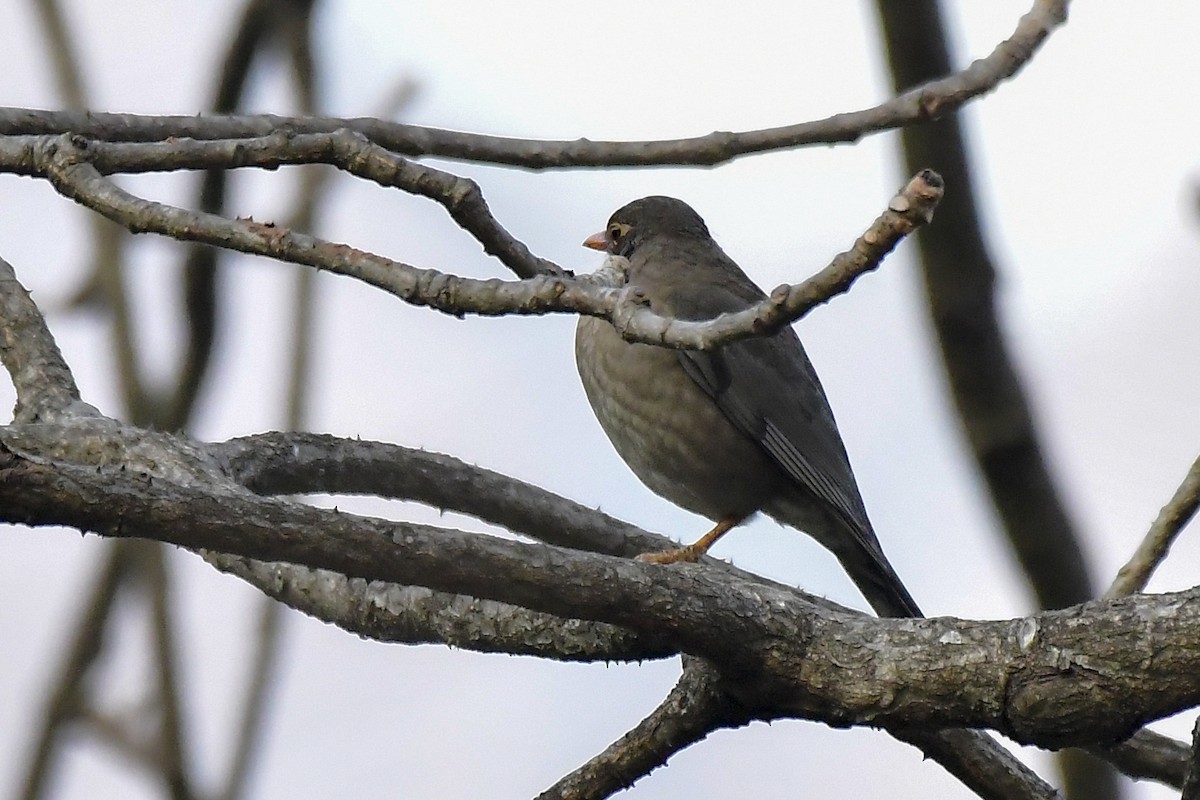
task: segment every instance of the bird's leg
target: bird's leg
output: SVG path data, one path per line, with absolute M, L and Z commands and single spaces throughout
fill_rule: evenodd
M 644 553 L 637 556 L 636 560 L 646 563 L 665 564 L 680 562 L 696 562 L 726 533 L 745 520 L 745 516 L 722 519 L 715 526 L 694 543 L 685 547 L 662 551 Z

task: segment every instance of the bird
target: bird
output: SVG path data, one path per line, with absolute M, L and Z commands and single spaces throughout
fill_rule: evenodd
M 691 546 L 638 556 L 640 560 L 660 564 L 698 560 L 723 535 L 759 512 L 810 535 L 833 554 L 877 614 L 889 617 L 922 617 L 922 612 L 887 559 L 870 522 L 826 394 L 795 330 L 789 325 L 770 335 L 750 337 L 707 350 L 680 350 L 625 340 L 607 319 L 581 315 L 576 328 L 575 357 L 584 391 L 599 423 L 619 455 L 646 486 L 666 500 L 715 522 L 715 526 Z M 755 305 L 767 296 L 714 240 L 701 216 L 681 199 L 651 195 L 631 202 L 614 212 L 604 230 L 586 238 L 583 246 L 628 259 L 626 283 L 657 314 L 690 321 L 706 320 Z

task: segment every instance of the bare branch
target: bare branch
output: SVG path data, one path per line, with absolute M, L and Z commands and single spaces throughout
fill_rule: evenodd
M 416 501 L 439 509 L 459 512 L 500 526 L 516 534 L 571 549 L 628 557 L 672 546 L 671 540 L 536 486 L 449 456 L 387 443 L 317 434 L 271 432 L 201 446 L 233 481 L 262 495 L 327 494 L 367 494 L 391 499 Z M 747 580 L 786 589 L 790 588 L 715 558 L 705 556 L 700 563 Z M 842 607 L 814 597 L 812 601 L 832 611 Z M 295 606 L 319 617 L 322 613 Z M 255 583 L 266 592 L 265 584 Z
M 1181 789 L 1191 756 L 1191 749 L 1189 745 L 1144 728 L 1121 743 L 1105 747 L 1092 747 L 1088 749 L 1092 754 L 1108 761 L 1131 778 L 1153 780 Z
M 749 724 L 750 718 L 744 714 L 735 714 L 736 705 L 720 693 L 719 675 L 713 667 L 699 659 L 685 658 L 682 676 L 665 700 L 645 719 L 605 750 L 540 794 L 537 800 L 599 800 L 631 786 L 637 780 L 665 763 L 672 755 L 701 740 L 717 728 Z
M 116 467 L 51 464 L 6 450 L 0 468 L 0 507 L 8 520 L 71 525 L 112 536 L 154 538 L 192 549 L 211 549 L 265 561 L 287 561 L 365 579 L 416 585 L 508 603 L 559 616 L 606 622 L 664 639 L 680 649 L 712 659 L 726 669 L 757 675 L 754 691 L 766 693 L 778 713 L 842 725 L 867 722 L 888 727 L 993 727 L 1022 742 L 1054 747 L 1118 740 L 1148 722 L 1200 702 L 1200 686 L 1181 677 L 1200 669 L 1200 589 L 1172 595 L 1126 597 L 1010 622 L 978 623 L 949 619 L 885 620 L 822 610 L 803 595 L 700 566 L 676 565 L 668 569 L 617 558 L 406 523 L 383 521 L 205 486 L 198 488 Z M 865 659 L 857 681 L 837 679 Z
M 1186 775 L 1182 788 L 1180 800 L 1200 800 L 1200 719 L 1193 725 L 1191 756 L 1188 763 Z
M 245 794 L 246 786 L 257 757 L 261 751 L 261 741 L 268 707 L 278 683 L 276 672 L 278 668 L 284 616 L 283 606 L 264 595 L 259 601 L 259 614 L 244 696 L 239 704 L 240 714 L 232 740 L 234 744 L 232 758 L 221 789 L 215 795 L 216 800 L 237 800 Z
M 176 430 L 185 426 L 206 377 L 218 334 L 222 302 L 218 288 L 225 249 L 193 245 L 183 259 L 183 303 L 187 334 L 184 350 L 173 382 L 173 390 L 154 410 L 154 423 L 161 429 Z M 255 63 L 267 52 L 281 44 L 281 37 L 296 27 L 306 28 L 311 14 L 312 0 L 281 2 L 274 0 L 251 0 L 246 6 L 224 58 L 215 88 L 212 109 L 218 113 L 228 113 L 237 109 L 241 103 Z M 205 213 L 222 214 L 226 206 L 228 174 L 221 170 L 207 170 L 198 192 L 197 207 Z M 301 71 L 298 82 L 309 80 Z
M 130 551 L 137 547 L 136 542 L 120 542 L 110 549 L 90 591 L 86 595 L 78 613 L 78 624 L 72 626 L 74 636 L 58 669 L 35 733 L 27 737 L 34 743 L 29 754 L 29 761 L 18 796 L 24 800 L 35 800 L 47 794 L 47 781 L 52 771 L 66 723 L 87 714 L 90 699 L 86 682 L 92 667 L 103 653 L 108 615 L 122 588 L 131 565 Z
M 285 129 L 256 138 L 211 140 L 181 139 L 147 143 L 114 143 L 86 139 L 87 159 L 103 175 L 186 170 L 226 170 L 236 168 L 276 169 L 284 165 L 327 164 L 387 188 L 395 188 L 434 200 L 444 206 L 454 220 L 483 245 L 486 253 L 495 256 L 522 278 L 543 274 L 562 274 L 562 267 L 533 255 L 526 246 L 501 227 L 491 213 L 478 185 L 472 180 L 410 161 L 376 144 L 354 130 L 343 128 L 330 133 L 296 134 Z M 9 163 L 19 171 L 20 164 L 9 158 Z M 9 147 L 21 147 L 22 140 L 17 139 Z
M 284 563 L 265 563 L 217 553 L 205 553 L 205 558 L 219 569 L 239 577 L 284 604 L 353 633 L 380 641 L 413 644 L 437 643 L 478 652 L 537 656 L 564 661 L 636 661 L 662 658 L 677 654 L 678 650 L 650 637 L 607 624 L 571 620 L 498 602 L 415 587 L 354 579 L 326 570 L 315 570 Z
M 878 106 L 810 122 L 740 133 L 718 132 L 694 138 L 637 142 L 573 141 L 539 141 L 480 135 L 370 119 L 302 118 L 268 115 L 229 117 L 164 116 L 155 117 L 120 114 L 46 112 L 26 109 L 0 108 L 0 135 L 76 133 L 110 141 L 150 141 L 171 138 L 221 139 L 258 137 L 282 128 L 301 133 L 328 133 L 341 128 L 353 128 L 383 147 L 408 156 L 430 156 L 535 169 L 679 164 L 716 165 L 745 155 L 819 144 L 855 141 L 865 135 L 938 118 L 995 88 L 1025 65 L 1052 31 L 1066 20 L 1067 0 L 1038 0 L 1018 23 L 1014 33 L 986 56 L 956 74 L 915 87 Z
M 757 335 L 768 335 L 801 318 L 818 306 L 847 291 L 860 276 L 877 268 L 885 257 L 903 238 L 931 220 L 944 192 L 941 176 L 927 168 L 918 172 L 889 203 L 888 207 L 855 242 L 851 249 L 837 255 L 827 267 L 799 284 L 778 286 L 766 300 L 741 312 L 724 314 L 710 321 L 697 322 L 661 317 L 653 312 L 634 295 L 624 291 L 610 320 L 625 339 L 684 349 L 711 349 L 723 344 Z
M 137 198 L 105 179 L 88 160 L 88 142 L 73 136 L 32 142 L 13 157 L 48 177 L 60 192 L 135 231 L 149 231 L 316 267 L 359 279 L 415 305 L 425 305 L 450 314 L 538 314 L 569 311 L 613 319 L 626 339 L 682 348 L 711 347 L 771 330 L 797 319 L 827 297 L 827 293 L 845 291 L 859 274 L 874 268 L 899 239 L 929 219 L 943 191 L 936 173 L 924 170 L 911 180 L 849 253 L 844 253 L 811 283 L 776 290 L 766 301 L 745 311 L 704 322 L 666 320 L 641 307 L 624 291 L 598 289 L 592 282 L 544 275 L 516 282 L 474 280 L 419 268 L 254 220 L 232 220 Z
M 218 85 L 215 110 L 233 110 L 240 100 L 253 56 L 273 39 L 263 34 L 274 31 L 274 40 L 282 39 L 288 52 L 298 104 L 303 113 L 315 113 L 317 107 L 316 68 L 312 46 L 313 3 L 309 0 L 286 2 L 251 2 L 246 8 L 236 37 L 227 55 Z M 245 794 L 250 773 L 260 751 L 269 702 L 272 697 L 283 632 L 284 607 L 265 594 L 258 601 L 258 624 L 252 647 L 244 695 L 238 703 L 238 722 L 231 744 L 231 759 L 221 787 L 213 794 L 219 800 L 237 800 Z M 296 272 L 295 312 L 288 370 L 285 418 L 289 429 L 302 427 L 307 404 L 314 309 L 314 271 L 299 268 Z M 314 168 L 304 172 L 288 226 L 312 231 L 328 173 Z M 177 413 L 192 406 L 196 391 L 189 389 L 188 363 L 200 365 L 199 359 L 188 359 L 173 406 Z M 207 264 L 214 272 L 220 265 L 216 253 L 191 252 L 188 264 Z M 203 318 L 191 313 L 191 340 L 199 343 Z M 225 188 L 224 174 L 209 173 L 205 179 Z M 204 352 L 192 345 L 191 352 Z
M 1160 511 L 1140 545 L 1125 565 L 1121 567 L 1113 583 L 1106 593 L 1105 597 L 1116 597 L 1143 591 L 1153 572 L 1166 556 L 1173 541 L 1192 518 L 1200 505 L 1200 457 L 1192 465 L 1188 473 L 1169 501 Z
M 87 108 L 88 104 L 86 100 L 88 94 L 84 86 L 83 71 L 80 67 L 74 42 L 63 17 L 61 9 L 57 0 L 37 0 L 34 5 L 39 15 L 41 29 L 46 38 L 48 53 L 54 66 L 53 71 L 59 93 L 66 106 L 72 109 L 81 110 Z
M 929 758 L 933 759 L 984 800 L 1012 800 L 1016 798 L 1028 798 L 1032 800 L 1062 800 L 1058 792 L 1026 767 L 1010 752 L 998 744 L 982 731 L 961 729 L 946 729 L 941 731 L 910 730 L 890 731 L 893 736 L 918 748 Z
M 94 241 L 92 270 L 73 298 L 72 305 L 97 304 L 113 315 L 112 339 L 117 365 L 117 378 L 126 410 L 130 418 L 137 421 L 147 421 L 152 403 L 144 385 L 128 302 L 122 277 L 126 233 L 122 228 L 99 216 L 91 216 L 89 220 Z M 56 0 L 39 0 L 36 5 L 40 13 L 42 28 L 46 36 L 60 93 L 66 105 L 76 111 L 90 107 L 75 43 Z
M 905 128 L 902 137 L 907 165 L 935 165 L 955 191 L 939 209 L 940 225 L 931 227 L 918 241 L 930 315 L 938 339 L 950 389 L 969 444 L 1013 548 L 1043 608 L 1066 607 L 1094 596 L 1077 533 L 1043 455 L 1034 415 L 1005 339 L 994 298 L 996 269 L 984 239 L 964 137 L 957 118 L 951 116 L 933 125 Z M 938 5 L 931 1 L 899 5 L 881 0 L 876 4 L 882 19 L 894 85 L 899 89 L 948 73 L 952 68 Z
M 185 751 L 185 728 L 182 711 L 181 692 L 178 679 L 178 647 L 175 640 L 176 626 L 172 614 L 170 595 L 172 586 L 164 548 L 154 542 L 139 542 L 139 559 L 146 581 L 145 590 L 149 596 L 150 613 L 147 619 L 152 629 L 153 657 L 156 676 L 157 732 L 158 777 L 173 800 L 191 800 L 193 796 Z
M 11 376 L 17 396 L 14 418 L 19 422 L 55 421 L 72 414 L 97 415 L 96 410 L 82 402 L 72 374 L 32 298 L 18 280 L 12 266 L 0 257 L 0 359 Z
M 461 461 L 449 456 L 386 443 L 335 438 L 328 435 L 267 433 L 204 446 L 235 480 L 257 493 L 269 495 L 321 493 L 342 494 L 369 494 L 393 499 L 414 500 L 441 509 L 457 511 L 502 526 L 511 531 L 565 547 L 628 557 L 670 544 L 665 537 L 649 534 L 640 528 L 527 483 Z
M 1041 451 L 1034 416 L 1006 344 L 994 301 L 995 268 L 985 241 L 964 140 L 956 114 L 932 124 L 905 128 L 901 135 L 907 165 L 935 165 L 955 189 L 939 213 L 944 224 L 932 228 L 918 242 L 930 316 L 939 345 L 952 396 L 970 446 L 1010 544 L 1042 608 L 1060 608 L 1091 598 L 1094 594 L 1079 538 Z M 950 73 L 954 67 L 940 5 L 936 0 L 901 3 L 876 2 L 895 90 L 900 91 Z M 1060 756 L 1066 797 L 1076 800 L 1115 800 L 1120 796 L 1114 775 L 1082 754 L 1065 752 Z

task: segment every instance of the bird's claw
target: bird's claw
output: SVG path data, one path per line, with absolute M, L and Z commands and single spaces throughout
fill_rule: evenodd
M 690 547 L 643 553 L 634 558 L 641 563 L 658 564 L 668 564 L 680 562 L 694 563 L 700 559 L 702 552 Z

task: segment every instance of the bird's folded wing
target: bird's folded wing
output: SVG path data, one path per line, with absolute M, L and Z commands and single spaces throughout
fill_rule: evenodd
M 826 503 L 854 529 L 870 531 L 870 525 L 828 402 L 806 355 L 791 329 L 786 329 L 773 337 L 738 341 L 717 351 L 680 351 L 679 358 L 686 372 L 718 405 L 722 412 L 744 433 L 760 443 L 793 481 Z

